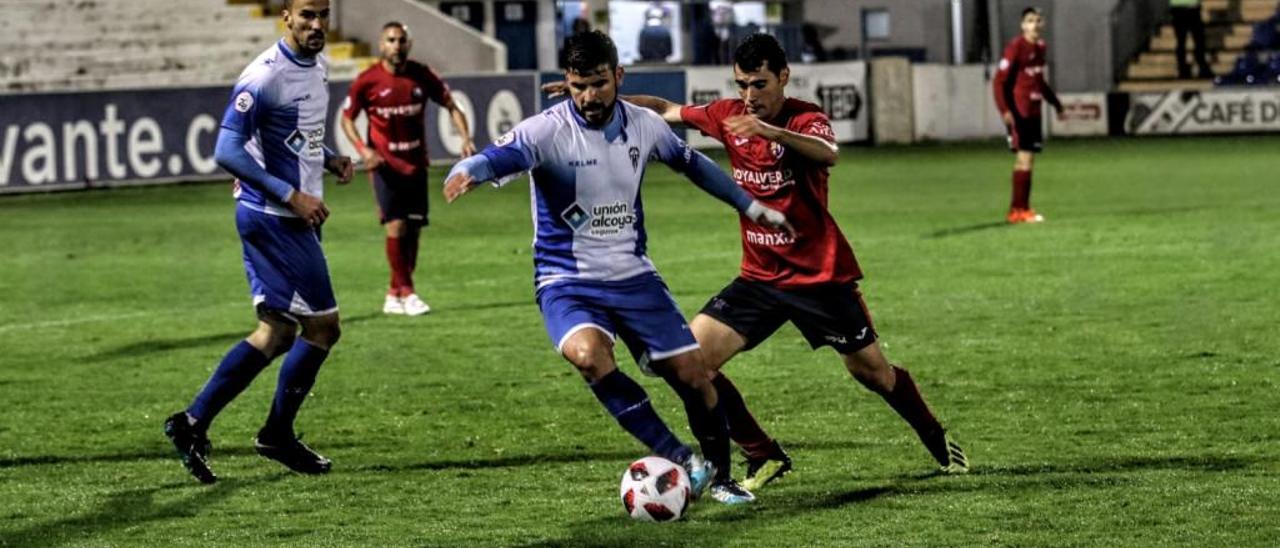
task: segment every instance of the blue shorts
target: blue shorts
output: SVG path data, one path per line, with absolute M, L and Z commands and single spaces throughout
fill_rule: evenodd
M 318 232 L 298 218 L 276 216 L 253 210 L 241 204 L 236 209 L 236 222 L 242 243 L 244 264 L 254 304 L 259 308 L 283 313 L 289 316 L 319 316 L 334 313 L 338 310 Z
M 562 351 L 562 346 L 569 336 L 585 328 L 597 328 L 610 337 L 620 337 L 646 373 L 653 374 L 646 368 L 649 362 L 665 359 L 697 349 L 699 345 L 663 281 L 655 274 L 647 274 L 620 281 L 564 281 L 541 287 L 536 294 L 548 335 L 558 351 Z

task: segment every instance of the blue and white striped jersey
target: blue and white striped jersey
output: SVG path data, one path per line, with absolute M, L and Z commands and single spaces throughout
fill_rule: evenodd
M 297 190 L 321 197 L 324 172 L 324 142 L 328 103 L 327 58 L 321 54 L 309 59 L 297 57 L 281 39 L 257 57 L 241 74 L 231 94 L 232 99 L 225 112 L 221 123 L 222 129 L 239 133 L 249 138 L 244 148 L 269 174 L 282 180 Z M 237 180 L 235 196 L 246 207 L 274 215 L 296 216 L 273 196 L 267 195 L 250 185 Z
M 534 232 L 535 281 L 538 287 L 563 280 L 617 281 L 656 271 L 646 254 L 646 235 L 640 187 L 648 160 L 657 159 L 699 181 L 718 176 L 731 194 L 725 199 L 743 211 L 751 200 L 707 158 L 689 148 L 655 112 L 619 100 L 609 123 L 601 129 L 591 128 L 568 100 L 525 120 L 482 152 L 499 184 L 505 184 L 524 171 L 530 171 Z

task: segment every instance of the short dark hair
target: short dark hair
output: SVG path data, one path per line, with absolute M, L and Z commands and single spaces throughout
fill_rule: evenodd
M 394 28 L 398 28 L 407 35 L 409 31 L 406 25 L 399 21 L 391 20 L 393 21 L 389 21 L 382 26 L 381 32 L 385 32 L 389 29 Z
M 1032 6 L 1028 6 L 1022 11 L 1021 15 L 1021 19 L 1025 19 L 1029 14 L 1033 14 L 1042 15 L 1041 11 L 1038 7 Z
M 746 72 L 753 72 L 760 69 L 762 65 L 768 70 L 776 75 L 780 75 L 781 71 L 788 66 L 785 51 L 777 40 L 773 36 L 763 33 L 756 33 L 748 36 L 739 44 L 734 53 L 734 63 L 742 70 Z
M 609 36 L 598 30 L 593 30 L 575 34 L 565 39 L 560 55 L 560 65 L 563 70 L 583 74 L 591 73 L 601 65 L 607 65 L 610 72 L 618 67 L 618 56 L 616 46 Z

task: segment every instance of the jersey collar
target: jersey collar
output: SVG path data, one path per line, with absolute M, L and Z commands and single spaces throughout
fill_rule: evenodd
M 285 38 L 280 38 L 277 43 L 278 48 L 289 61 L 299 66 L 306 67 L 313 67 L 316 65 L 316 61 L 314 57 L 308 58 L 301 57 L 291 50 L 284 39 Z

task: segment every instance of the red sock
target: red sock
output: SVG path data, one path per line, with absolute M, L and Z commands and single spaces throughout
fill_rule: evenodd
M 407 287 L 411 290 L 412 282 L 405 264 L 401 247 L 401 239 L 396 237 L 388 236 L 385 242 L 385 250 L 391 272 L 390 289 L 389 295 L 402 296 L 409 294 L 403 291 Z
M 720 407 L 722 408 L 729 423 L 730 438 L 746 452 L 749 458 L 766 458 L 773 452 L 774 442 L 763 430 L 754 417 L 747 408 L 742 396 L 734 384 L 724 374 L 718 374 L 712 382 L 718 393 Z
M 1032 175 L 1032 171 L 1014 170 L 1012 175 L 1013 189 L 1011 204 L 1011 209 L 1028 209 L 1031 189 Z
M 890 393 L 882 395 L 888 404 L 911 426 L 922 439 L 931 437 L 942 430 L 942 426 L 933 414 L 923 399 L 917 386 L 908 371 L 893 365 L 895 377 L 894 389 Z

